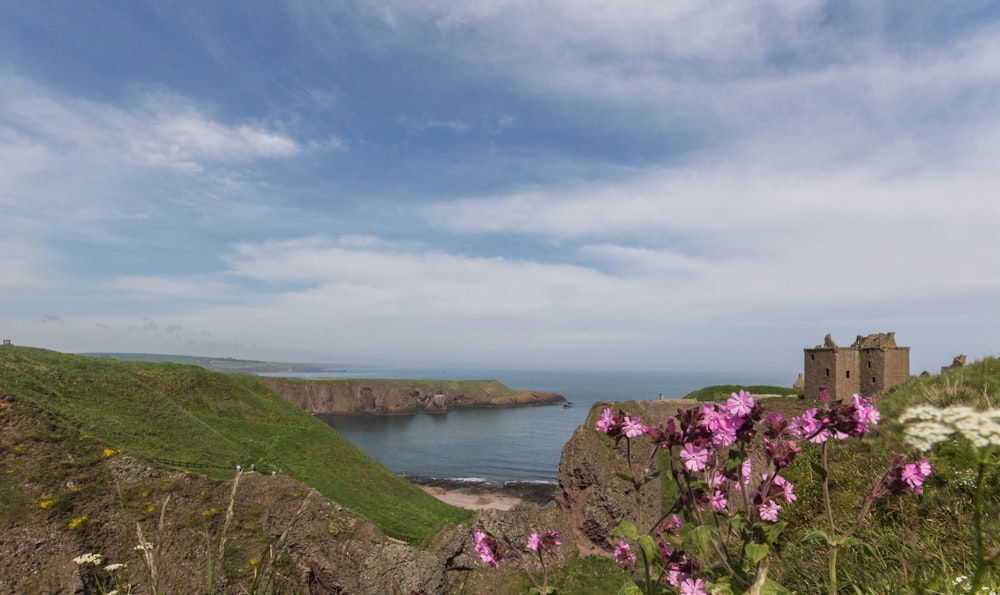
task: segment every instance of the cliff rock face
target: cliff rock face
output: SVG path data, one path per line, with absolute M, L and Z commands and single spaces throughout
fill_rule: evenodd
M 339 415 L 365 414 L 384 415 L 410 415 L 418 413 L 444 413 L 453 408 L 526 406 L 555 404 L 566 401 L 560 394 L 532 391 L 515 391 L 496 381 L 418 381 L 339 379 L 313 379 L 262 377 L 263 383 L 284 399 L 314 414 Z
M 595 406 L 590 412 L 585 423 L 577 429 L 562 450 L 556 499 L 558 505 L 568 516 L 581 555 L 611 553 L 616 540 L 610 536 L 621 520 L 641 521 L 640 531 L 646 531 L 661 515 L 661 484 L 659 479 L 652 480 L 641 489 L 639 502 L 631 483 L 616 475 L 629 472 L 628 454 L 624 437 L 616 446 L 613 439 L 594 429 L 603 407 Z M 635 402 L 611 405 L 614 412 L 624 411 L 629 416 L 639 416 L 646 424 L 661 424 L 679 409 L 696 405 L 694 401 L 672 400 Z M 632 441 L 631 463 L 638 473 L 649 463 L 651 448 L 648 440 L 641 438 Z

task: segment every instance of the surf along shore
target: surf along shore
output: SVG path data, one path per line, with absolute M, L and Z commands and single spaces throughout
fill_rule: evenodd
M 551 483 L 508 482 L 501 486 L 486 482 L 474 482 L 436 479 L 430 478 L 410 478 L 411 481 L 432 496 L 451 505 L 472 510 L 484 510 L 488 509 L 509 510 L 524 502 L 530 502 L 540 506 L 546 506 L 554 501 L 556 485 Z

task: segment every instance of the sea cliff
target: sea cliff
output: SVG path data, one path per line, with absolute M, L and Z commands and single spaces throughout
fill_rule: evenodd
M 493 380 L 482 381 L 478 380 L 459 381 L 307 378 L 261 377 L 265 385 L 284 399 L 313 414 L 336 415 L 410 415 L 423 412 L 436 414 L 445 413 L 451 409 L 551 405 L 565 402 L 565 398 L 555 393 L 515 390 Z

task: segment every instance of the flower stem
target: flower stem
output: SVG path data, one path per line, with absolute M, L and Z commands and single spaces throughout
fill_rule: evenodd
M 985 472 L 987 452 L 980 452 L 977 474 L 976 490 L 974 496 L 974 522 L 976 537 L 977 566 L 969 592 L 970 594 L 978 592 L 987 566 L 984 556 L 984 549 L 982 532 L 983 486 L 983 481 Z
M 829 567 L 830 589 L 831 595 L 837 595 L 838 590 L 837 583 L 837 558 L 839 542 L 835 536 L 835 526 L 829 487 L 828 446 L 828 442 L 823 442 L 821 449 L 821 467 L 823 471 L 821 479 L 823 494 L 828 520 L 830 546 Z

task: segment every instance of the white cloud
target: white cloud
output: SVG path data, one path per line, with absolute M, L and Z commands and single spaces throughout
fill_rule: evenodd
M 256 122 L 225 123 L 215 119 L 188 99 L 175 94 L 153 93 L 142 95 L 138 101 L 122 106 L 65 96 L 16 75 L 0 72 L 0 157 L 0 179 L 7 183 L 0 200 L 9 204 L 24 204 L 30 198 L 34 207 L 57 201 L 61 208 L 82 204 L 78 197 L 98 181 L 104 186 L 130 182 L 143 165 L 200 173 L 210 168 L 223 180 L 233 173 L 224 169 L 228 164 L 243 164 L 262 159 L 284 159 L 296 156 L 302 149 L 295 139 L 271 126 Z M 97 191 L 93 197 L 105 196 L 104 201 L 113 200 L 115 193 Z M 64 187 L 60 183 L 74 186 L 72 194 Z

